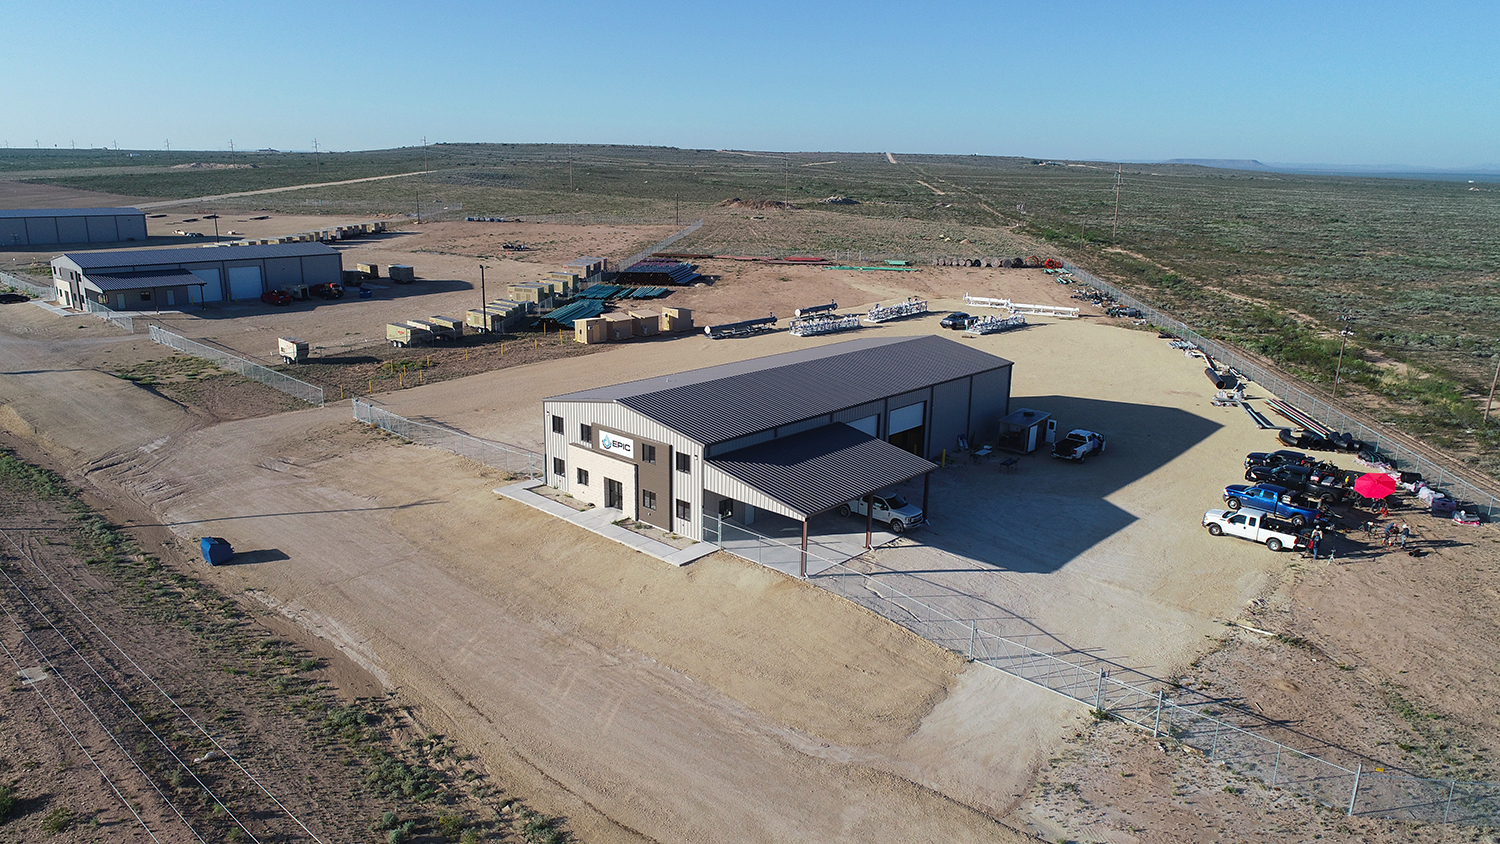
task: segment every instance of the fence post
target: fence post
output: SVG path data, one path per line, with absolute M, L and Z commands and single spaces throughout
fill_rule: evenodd
M 1354 782 L 1349 803 L 1347 814 L 1353 817 L 1359 787 L 1362 770 L 1362 762 L 1357 763 Z
M 975 637 L 977 633 L 977 621 L 971 621 L 971 627 L 968 651 L 968 660 L 973 661 L 974 647 Z
M 1207 758 L 1211 758 L 1216 754 L 1217 742 L 1222 722 L 1215 718 L 1215 731 L 1214 733 L 1210 751 Z
M 1163 690 L 1159 689 L 1152 733 L 1153 738 L 1159 737 L 1160 731 L 1160 719 L 1164 694 Z
M 1443 823 L 1448 823 L 1449 820 L 1453 793 L 1456 786 L 1456 779 L 1450 781 L 1450 788 L 1447 797 L 1443 819 Z
M 1095 710 L 1102 710 L 1102 700 L 1104 680 L 1106 675 L 1106 671 L 1100 670 L 1096 687 L 1095 704 Z
M 1282 747 L 1278 742 L 1275 760 L 1273 766 L 1273 772 L 1270 784 L 1273 789 L 1276 785 L 1277 779 L 1279 772 L 1279 761 L 1282 749 Z

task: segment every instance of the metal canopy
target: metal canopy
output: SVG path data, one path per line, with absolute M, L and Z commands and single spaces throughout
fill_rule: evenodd
M 779 502 L 804 519 L 892 485 L 899 484 L 938 468 L 934 463 L 842 423 L 836 423 L 735 451 L 721 457 L 708 459 L 710 464 Z
M 86 284 L 101 292 L 195 285 L 201 287 L 207 283 L 189 271 L 182 269 L 109 274 L 86 274 L 83 279 Z

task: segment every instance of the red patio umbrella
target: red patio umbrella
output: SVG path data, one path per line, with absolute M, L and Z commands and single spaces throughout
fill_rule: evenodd
M 1367 499 L 1379 499 L 1384 498 L 1394 492 L 1397 486 L 1397 480 L 1391 475 L 1381 472 L 1367 473 L 1355 480 L 1353 487 L 1355 492 Z

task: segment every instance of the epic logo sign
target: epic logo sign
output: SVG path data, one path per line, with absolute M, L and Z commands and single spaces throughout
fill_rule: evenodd
M 634 445 L 633 441 L 619 436 L 601 432 L 599 439 L 600 445 L 602 449 L 633 459 L 633 451 Z

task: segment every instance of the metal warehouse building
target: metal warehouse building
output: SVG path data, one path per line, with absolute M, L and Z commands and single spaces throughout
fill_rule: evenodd
M 114 208 L 44 209 L 0 210 L 0 246 L 7 247 L 80 243 L 110 243 L 128 241 L 143 241 L 147 239 L 144 213 L 137 208 Z
M 205 247 L 153 250 L 66 253 L 51 261 L 53 281 L 59 292 L 58 303 L 71 307 L 83 307 L 85 299 L 119 310 L 173 307 L 195 302 L 258 299 L 266 290 L 341 281 L 342 253 L 321 243 L 293 243 L 287 244 Z
M 552 397 L 543 402 L 547 483 L 579 499 L 693 539 L 703 540 L 705 517 L 750 525 L 760 509 L 802 522 L 804 552 L 809 519 L 850 501 L 928 473 L 937 467 L 928 459 L 958 447 L 960 437 L 992 438 L 1009 409 L 1012 362 L 938 336 L 861 339 Z

